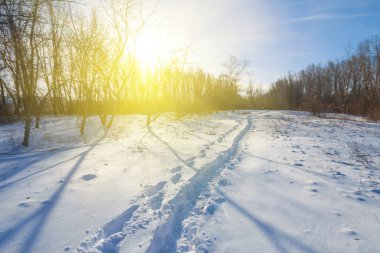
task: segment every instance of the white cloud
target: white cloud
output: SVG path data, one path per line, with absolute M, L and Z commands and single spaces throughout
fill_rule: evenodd
M 282 21 L 281 23 L 296 23 L 303 22 L 320 20 L 337 19 L 346 19 L 363 17 L 368 16 L 373 16 L 376 14 L 372 13 L 362 13 L 358 14 L 346 15 L 324 14 L 317 14 L 303 17 L 288 19 Z

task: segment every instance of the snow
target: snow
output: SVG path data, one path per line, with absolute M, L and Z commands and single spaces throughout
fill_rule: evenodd
M 209 115 L 189 115 L 177 120 L 172 114 L 163 114 L 149 127 L 145 126 L 146 117 L 137 115 L 118 116 L 109 132 L 101 126 L 97 117 L 89 118 L 85 136 L 79 134 L 79 119 L 72 117 L 44 117 L 40 129 L 33 130 L 30 148 L 23 148 L 15 145 L 22 135 L 22 123 L 0 126 L 0 252 L 201 252 L 375 252 L 380 250 L 380 125 L 358 117 L 328 113 L 326 118 L 311 117 L 308 113 L 287 111 L 238 111 L 216 113 Z

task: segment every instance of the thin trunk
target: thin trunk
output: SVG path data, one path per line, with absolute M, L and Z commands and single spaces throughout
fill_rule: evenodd
M 85 109 L 83 112 L 81 126 L 80 131 L 81 135 L 84 135 L 86 122 L 87 114 L 87 112 L 88 106 L 86 102 Z
M 85 126 L 86 122 L 86 116 L 84 116 L 86 115 L 82 116 L 82 119 L 80 131 L 81 135 L 84 135 Z
M 28 146 L 29 144 L 29 140 L 31 124 L 32 120 L 31 115 L 31 110 L 29 105 L 26 109 L 25 127 L 24 130 L 24 136 L 22 144 L 24 146 Z
M 2 103 L 5 107 L 6 105 L 6 101 L 4 87 L 3 87 L 4 85 L 1 79 L 0 81 L 1 93 Z
M 100 114 L 102 115 L 98 115 L 100 119 L 102 125 L 104 128 L 107 124 L 107 114 L 103 115 L 105 114 Z
M 35 128 L 39 129 L 40 125 L 40 113 L 38 112 L 37 111 L 36 116 Z
M 150 126 L 151 122 L 151 114 L 149 114 L 148 113 L 147 118 L 146 126 Z
M 113 123 L 115 116 L 115 114 L 112 114 L 111 118 L 107 125 L 107 128 L 110 129 Z

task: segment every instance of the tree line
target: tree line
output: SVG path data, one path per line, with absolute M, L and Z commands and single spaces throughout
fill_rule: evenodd
M 334 112 L 361 115 L 377 119 L 380 119 L 380 36 L 372 36 L 372 37 L 360 43 L 355 50 L 342 60 L 332 61 L 322 65 L 311 64 L 304 69 L 296 73 L 291 73 L 281 78 L 274 83 L 269 90 L 262 98 L 266 107 L 281 109 L 298 109 L 310 111 L 317 115 L 321 115 L 325 112 Z
M 239 92 L 238 83 L 247 63 L 232 57 L 225 64 L 225 73 L 215 76 L 200 70 L 190 70 L 185 67 L 185 57 L 175 57 L 170 61 L 148 71 L 142 69 L 135 56 L 130 41 L 143 27 L 147 17 L 155 9 L 157 1 L 147 7 L 143 6 L 146 1 L 126 0 L 128 1 L 103 0 L 101 15 L 95 9 L 90 13 L 81 13 L 87 7 L 78 2 L 67 0 L 1 0 L 0 5 L 0 87 L 1 95 L 0 116 L 3 121 L 11 121 L 22 118 L 25 122 L 23 145 L 28 146 L 31 127 L 38 128 L 41 116 L 48 114 L 78 115 L 81 119 L 80 133 L 84 135 L 87 116 L 97 114 L 104 127 L 111 128 L 115 115 L 129 113 L 142 113 L 148 115 L 147 125 L 151 122 L 151 114 L 167 111 L 175 112 L 180 116 L 182 113 L 232 109 L 242 106 L 242 97 Z M 107 19 L 107 26 L 101 24 L 100 19 Z M 147 15 L 142 15 L 142 7 Z

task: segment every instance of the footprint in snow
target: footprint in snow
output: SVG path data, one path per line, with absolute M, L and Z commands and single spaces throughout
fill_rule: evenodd
M 320 185 L 320 183 L 316 181 L 312 180 L 308 180 L 310 181 L 307 181 L 307 184 L 311 185 L 316 186 Z
M 171 180 L 173 184 L 177 184 L 181 178 L 182 177 L 181 173 L 178 172 L 172 176 L 171 179 Z
M 162 181 L 153 186 L 148 187 L 145 191 L 145 192 L 148 197 L 150 197 L 156 194 L 157 193 L 162 190 L 167 183 L 166 181 Z
M 351 228 L 342 228 L 340 229 L 340 233 L 341 233 L 348 236 L 357 236 L 357 232 L 355 231 Z M 358 238 L 353 238 L 356 240 L 358 240 Z
M 227 179 L 223 178 L 224 179 L 220 179 L 218 182 L 218 185 L 223 186 L 231 185 L 230 184 L 230 183 Z
M 205 214 L 213 215 L 217 209 L 218 205 L 218 203 L 211 199 L 209 199 L 209 202 L 208 200 L 204 207 L 203 212 Z
M 27 202 L 21 202 L 21 203 L 17 205 L 20 207 L 26 208 L 31 206 L 31 204 Z
M 82 178 L 83 180 L 88 181 L 89 181 L 94 179 L 98 176 L 94 174 L 85 174 L 87 175 L 83 175 Z
M 164 199 L 164 194 L 162 191 L 160 192 L 159 193 L 155 195 L 150 198 L 149 203 L 152 209 L 155 210 L 160 209 L 163 201 Z
M 271 174 L 277 172 L 278 172 L 280 171 L 276 169 L 276 170 L 269 169 L 269 170 L 264 171 L 264 174 Z
M 361 202 L 364 202 L 365 200 L 365 199 L 361 197 L 358 197 L 355 199 Z
M 356 194 L 353 196 L 349 194 L 340 194 L 343 196 L 349 199 L 354 199 L 361 202 L 365 202 L 366 201 L 365 198 L 364 198 L 359 195 L 358 197 L 358 194 Z
M 308 186 L 307 185 L 304 189 L 311 192 L 315 193 L 319 191 L 316 189 L 316 188 Z
M 138 209 L 139 205 L 134 205 L 130 207 L 122 213 L 105 224 L 102 229 L 104 234 L 104 237 L 107 237 L 113 234 L 116 234 L 122 230 L 124 224 L 130 220 L 133 216 L 135 211 Z
M 346 175 L 338 171 L 334 171 L 332 174 L 333 177 L 343 177 Z
M 195 162 L 194 159 L 195 161 L 195 157 L 194 157 L 187 159 L 185 162 L 185 164 L 189 167 L 193 167 L 193 166 Z
M 169 171 L 172 173 L 176 173 L 180 171 L 181 171 L 181 169 L 185 166 L 181 165 L 179 165 Z

